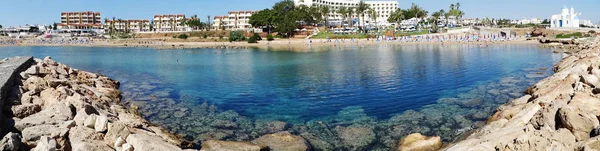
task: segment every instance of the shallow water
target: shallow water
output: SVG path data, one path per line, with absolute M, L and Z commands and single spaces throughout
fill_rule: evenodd
M 561 59 L 560 55 L 533 45 L 498 45 L 482 48 L 477 45 L 407 45 L 403 46 L 338 47 L 326 51 L 304 52 L 246 50 L 158 50 L 143 48 L 27 47 L 0 47 L 0 58 L 18 55 L 32 55 L 39 58 L 47 56 L 75 68 L 104 74 L 121 82 L 123 100 L 139 104 L 145 117 L 151 121 L 183 134 L 189 139 L 202 140 L 209 139 L 250 140 L 265 134 L 283 130 L 288 130 L 307 139 L 315 148 L 323 150 L 385 150 L 394 146 L 401 137 L 414 132 L 419 132 L 430 135 L 441 135 L 445 141 L 451 141 L 468 131 L 479 126 L 499 105 L 522 95 L 524 89 L 552 73 L 549 69 Z M 367 134 L 362 140 L 352 140 L 344 137 L 346 133 L 356 133 Z M 283 121 L 289 124 L 283 124 L 272 121 Z

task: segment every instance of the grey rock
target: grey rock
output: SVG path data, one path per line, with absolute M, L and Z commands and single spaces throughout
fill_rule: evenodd
M 127 137 L 126 142 L 132 145 L 135 150 L 138 151 L 177 151 L 181 150 L 180 148 L 172 144 L 166 142 L 161 138 L 160 137 L 151 135 L 145 132 L 142 131 L 144 130 L 140 130 L 135 134 L 131 134 Z
M 39 112 L 40 110 L 41 112 L 41 106 L 37 104 L 24 104 L 22 105 L 15 105 L 11 107 L 11 110 L 14 116 L 18 118 L 23 118 L 28 116 Z
M 10 132 L 4 136 L 0 142 L 0 150 L 5 151 L 15 151 L 19 149 L 22 143 L 21 144 L 21 140 L 22 138 L 20 134 Z
M 18 129 L 18 130 L 22 130 L 28 127 L 30 127 L 40 125 L 54 125 L 62 123 L 66 121 L 71 120 L 73 119 L 73 115 L 70 108 L 63 104 L 57 104 L 46 108 L 39 112 L 30 116 L 26 117 L 21 120 L 16 122 L 14 127 Z

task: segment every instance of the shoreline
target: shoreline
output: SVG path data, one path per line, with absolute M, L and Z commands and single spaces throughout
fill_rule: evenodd
M 316 40 L 309 44 L 309 40 L 301 39 L 297 39 L 279 40 L 268 42 L 264 40 L 254 44 L 252 44 L 245 42 L 166 42 L 159 44 L 141 44 L 135 42 L 141 42 L 146 40 L 140 39 L 133 42 L 112 41 L 110 42 L 102 42 L 90 44 L 41 44 L 21 43 L 13 45 L 0 45 L 0 47 L 17 47 L 21 46 L 26 47 L 34 46 L 47 47 L 104 47 L 127 48 L 131 47 L 136 48 L 172 49 L 248 49 L 257 48 L 255 49 L 276 50 L 305 51 L 327 47 L 364 46 L 375 46 L 382 45 L 386 46 L 403 45 L 436 44 L 443 45 L 461 45 L 465 44 L 472 45 L 487 45 L 510 44 L 539 44 L 539 42 L 534 40 L 524 40 L 524 39 L 509 41 L 487 42 L 410 42 L 388 41 L 382 42 L 359 40 L 355 42 L 341 42 L 337 43 L 333 42 L 323 42 L 325 39 Z
M 565 57 L 553 67 L 554 74 L 538 82 L 526 91 L 526 95 L 500 106 L 494 115 L 489 118 L 486 125 L 465 136 L 463 140 L 457 141 L 447 145 L 442 149 L 451 151 L 474 150 L 575 150 L 579 149 L 590 150 L 599 149 L 596 144 L 600 143 L 600 123 L 596 117 L 600 117 L 600 96 L 597 91 L 600 86 L 600 56 L 600 38 L 596 37 L 593 41 L 577 46 L 578 50 L 572 50 L 571 54 Z

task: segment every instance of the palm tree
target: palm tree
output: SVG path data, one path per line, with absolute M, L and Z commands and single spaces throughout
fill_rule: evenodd
M 427 17 L 425 16 L 429 13 L 428 12 L 420 7 L 414 3 L 413 3 L 410 9 L 410 10 L 414 11 L 415 15 L 415 17 L 418 21 L 417 23 L 417 27 L 419 26 L 419 22 L 421 22 L 421 19 Z
M 391 22 L 396 23 L 396 27 L 394 28 L 397 28 L 399 24 L 400 24 L 405 17 L 403 11 L 399 8 L 396 9 L 396 10 L 392 12 L 388 18 L 388 22 L 393 23 Z
M 174 29 L 175 25 L 175 22 L 173 18 L 169 18 L 169 22 L 171 26 L 171 30 L 174 31 L 175 31 L 175 27 Z
M 378 15 L 376 11 L 373 9 L 369 9 L 368 12 L 370 18 L 374 23 L 378 22 L 376 21 L 377 19 L 377 15 Z
M 341 26 L 343 27 L 344 23 L 345 19 L 346 21 L 347 15 L 347 8 L 343 6 L 339 8 L 338 9 L 336 13 L 340 14 L 341 18 L 342 17 L 340 25 Z
M 432 21 L 434 25 L 432 25 L 432 30 L 433 28 L 432 32 L 438 32 L 438 28 L 437 23 L 438 22 L 440 17 L 445 14 L 445 12 L 443 9 L 437 12 L 434 12 L 432 15 L 433 19 L 432 17 Z
M 329 6 L 324 5 L 320 7 L 319 11 L 322 17 L 323 15 L 325 22 L 325 26 L 328 26 L 328 22 L 330 10 Z
M 364 19 L 365 19 L 364 15 L 369 8 L 370 10 L 369 5 L 367 5 L 364 1 L 360 1 L 357 7 L 357 14 L 358 14 L 362 16 L 362 26 L 364 26 Z M 360 22 L 360 17 L 359 20 Z
M 354 27 L 354 23 L 353 23 L 355 11 L 355 8 L 353 7 L 349 7 L 351 8 L 347 8 L 346 12 L 348 17 L 348 25 L 349 23 L 351 27 Z
M 207 31 L 210 31 L 210 27 L 211 23 L 210 18 L 212 16 L 208 15 L 207 18 L 207 23 L 206 27 Z
M 123 20 L 119 18 L 118 20 L 117 18 L 119 25 L 118 23 L 119 28 L 123 28 L 121 27 L 122 25 Z

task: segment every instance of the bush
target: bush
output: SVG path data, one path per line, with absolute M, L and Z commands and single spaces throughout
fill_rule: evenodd
M 577 33 L 565 34 L 558 34 L 557 33 L 556 38 L 573 38 L 571 37 L 575 38 L 579 38 L 584 36 L 583 33 L 579 32 L 575 32 Z
M 180 39 L 187 39 L 189 36 L 186 34 L 182 34 L 177 37 Z
M 253 36 L 248 39 L 248 43 L 257 43 L 257 40 L 256 36 Z
M 256 39 L 258 41 L 262 40 L 261 36 L 257 33 L 254 33 L 252 37 Z
M 592 34 L 596 34 L 596 31 L 594 30 L 590 30 L 589 33 Z
M 203 38 L 206 39 L 208 38 L 208 35 L 204 34 L 206 35 L 203 35 Z
M 240 31 L 233 31 L 229 33 L 229 40 L 230 42 L 237 41 L 245 41 L 246 39 L 246 37 L 244 37 L 242 32 Z
M 273 41 L 274 39 L 274 37 L 270 34 L 267 35 L 267 40 L 269 41 Z
M 223 39 L 223 35 L 219 35 L 219 39 Z

